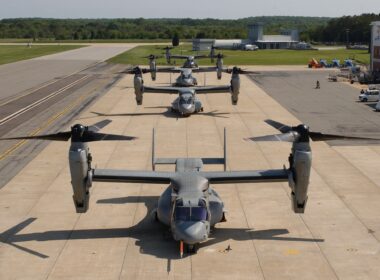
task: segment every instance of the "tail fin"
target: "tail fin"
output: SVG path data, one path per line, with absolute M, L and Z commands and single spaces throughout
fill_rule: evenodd
M 177 158 L 156 158 L 155 153 L 155 128 L 153 128 L 152 143 L 152 170 L 155 171 L 156 164 L 176 164 L 177 162 Z M 226 171 L 227 167 L 227 141 L 226 128 L 224 128 L 224 151 L 223 158 L 201 158 L 203 164 L 223 164 L 224 166 L 224 171 Z

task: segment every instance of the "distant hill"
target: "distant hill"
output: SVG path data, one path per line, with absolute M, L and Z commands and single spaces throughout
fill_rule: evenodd
M 141 18 L 133 19 L 57 19 L 35 18 L 24 18 L 6 19 L 0 20 L 0 38 L 30 38 L 34 39 L 43 38 L 49 38 L 57 40 L 67 40 L 110 39 L 171 39 L 176 33 L 181 39 L 202 38 L 216 38 L 220 39 L 237 38 L 247 38 L 247 24 L 262 22 L 264 26 L 265 33 L 277 34 L 281 29 L 295 28 L 301 30 L 301 35 L 308 39 L 310 30 L 319 30 L 328 24 L 331 18 L 321 17 L 299 17 L 277 16 L 264 16 L 262 17 L 251 17 L 234 20 L 212 19 L 192 19 L 188 18 L 178 19 L 145 19 Z

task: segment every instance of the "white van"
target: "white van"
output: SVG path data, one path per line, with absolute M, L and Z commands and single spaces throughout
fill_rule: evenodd
M 379 95 L 380 91 L 378 90 L 365 90 L 364 92 L 363 90 L 359 96 L 359 100 L 362 102 L 375 101 L 379 101 Z

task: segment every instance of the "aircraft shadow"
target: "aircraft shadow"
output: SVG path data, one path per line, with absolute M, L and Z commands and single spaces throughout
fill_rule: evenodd
M 185 118 L 176 112 L 171 111 L 170 107 L 158 106 L 156 107 L 144 107 L 147 108 L 164 108 L 168 110 L 164 112 L 152 112 L 134 113 L 130 113 L 110 114 L 106 114 L 98 112 L 90 112 L 98 116 L 110 117 L 115 116 L 135 116 L 133 117 L 140 116 L 160 116 L 162 115 L 168 118 L 177 118 L 175 119 L 181 118 Z M 219 112 L 216 110 L 208 112 L 200 112 L 193 115 L 207 116 L 223 118 L 227 118 L 229 117 L 224 116 L 230 114 L 227 112 Z
M 13 246 L 25 252 L 41 258 L 48 258 L 49 256 L 16 244 L 17 242 L 37 241 L 41 242 L 59 240 L 78 240 L 95 239 L 118 238 L 130 238 L 135 239 L 135 244 L 140 247 L 140 253 L 152 255 L 158 258 L 167 259 L 168 263 L 172 260 L 180 258 L 178 243 L 173 240 L 168 228 L 160 223 L 155 221 L 152 212 L 157 206 L 158 196 L 146 196 L 144 197 L 134 196 L 98 200 L 97 203 L 102 204 L 144 203 L 147 209 L 147 215 L 138 223 L 130 227 L 123 228 L 64 230 L 56 230 L 40 232 L 20 234 L 18 233 L 37 219 L 35 218 L 30 218 L 0 234 L 0 242 Z M 244 228 L 216 228 L 212 232 L 209 240 L 201 244 L 201 247 L 207 247 L 224 241 L 231 240 L 243 241 L 256 239 L 263 240 L 306 242 L 324 242 L 324 239 L 302 238 L 295 237 L 281 236 L 290 232 L 286 229 L 255 230 Z

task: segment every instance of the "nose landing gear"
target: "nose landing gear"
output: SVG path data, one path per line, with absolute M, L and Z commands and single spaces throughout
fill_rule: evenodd
M 186 244 L 182 241 L 180 241 L 180 257 L 182 258 L 185 251 L 188 254 L 196 254 L 198 250 L 199 246 L 199 244 Z

